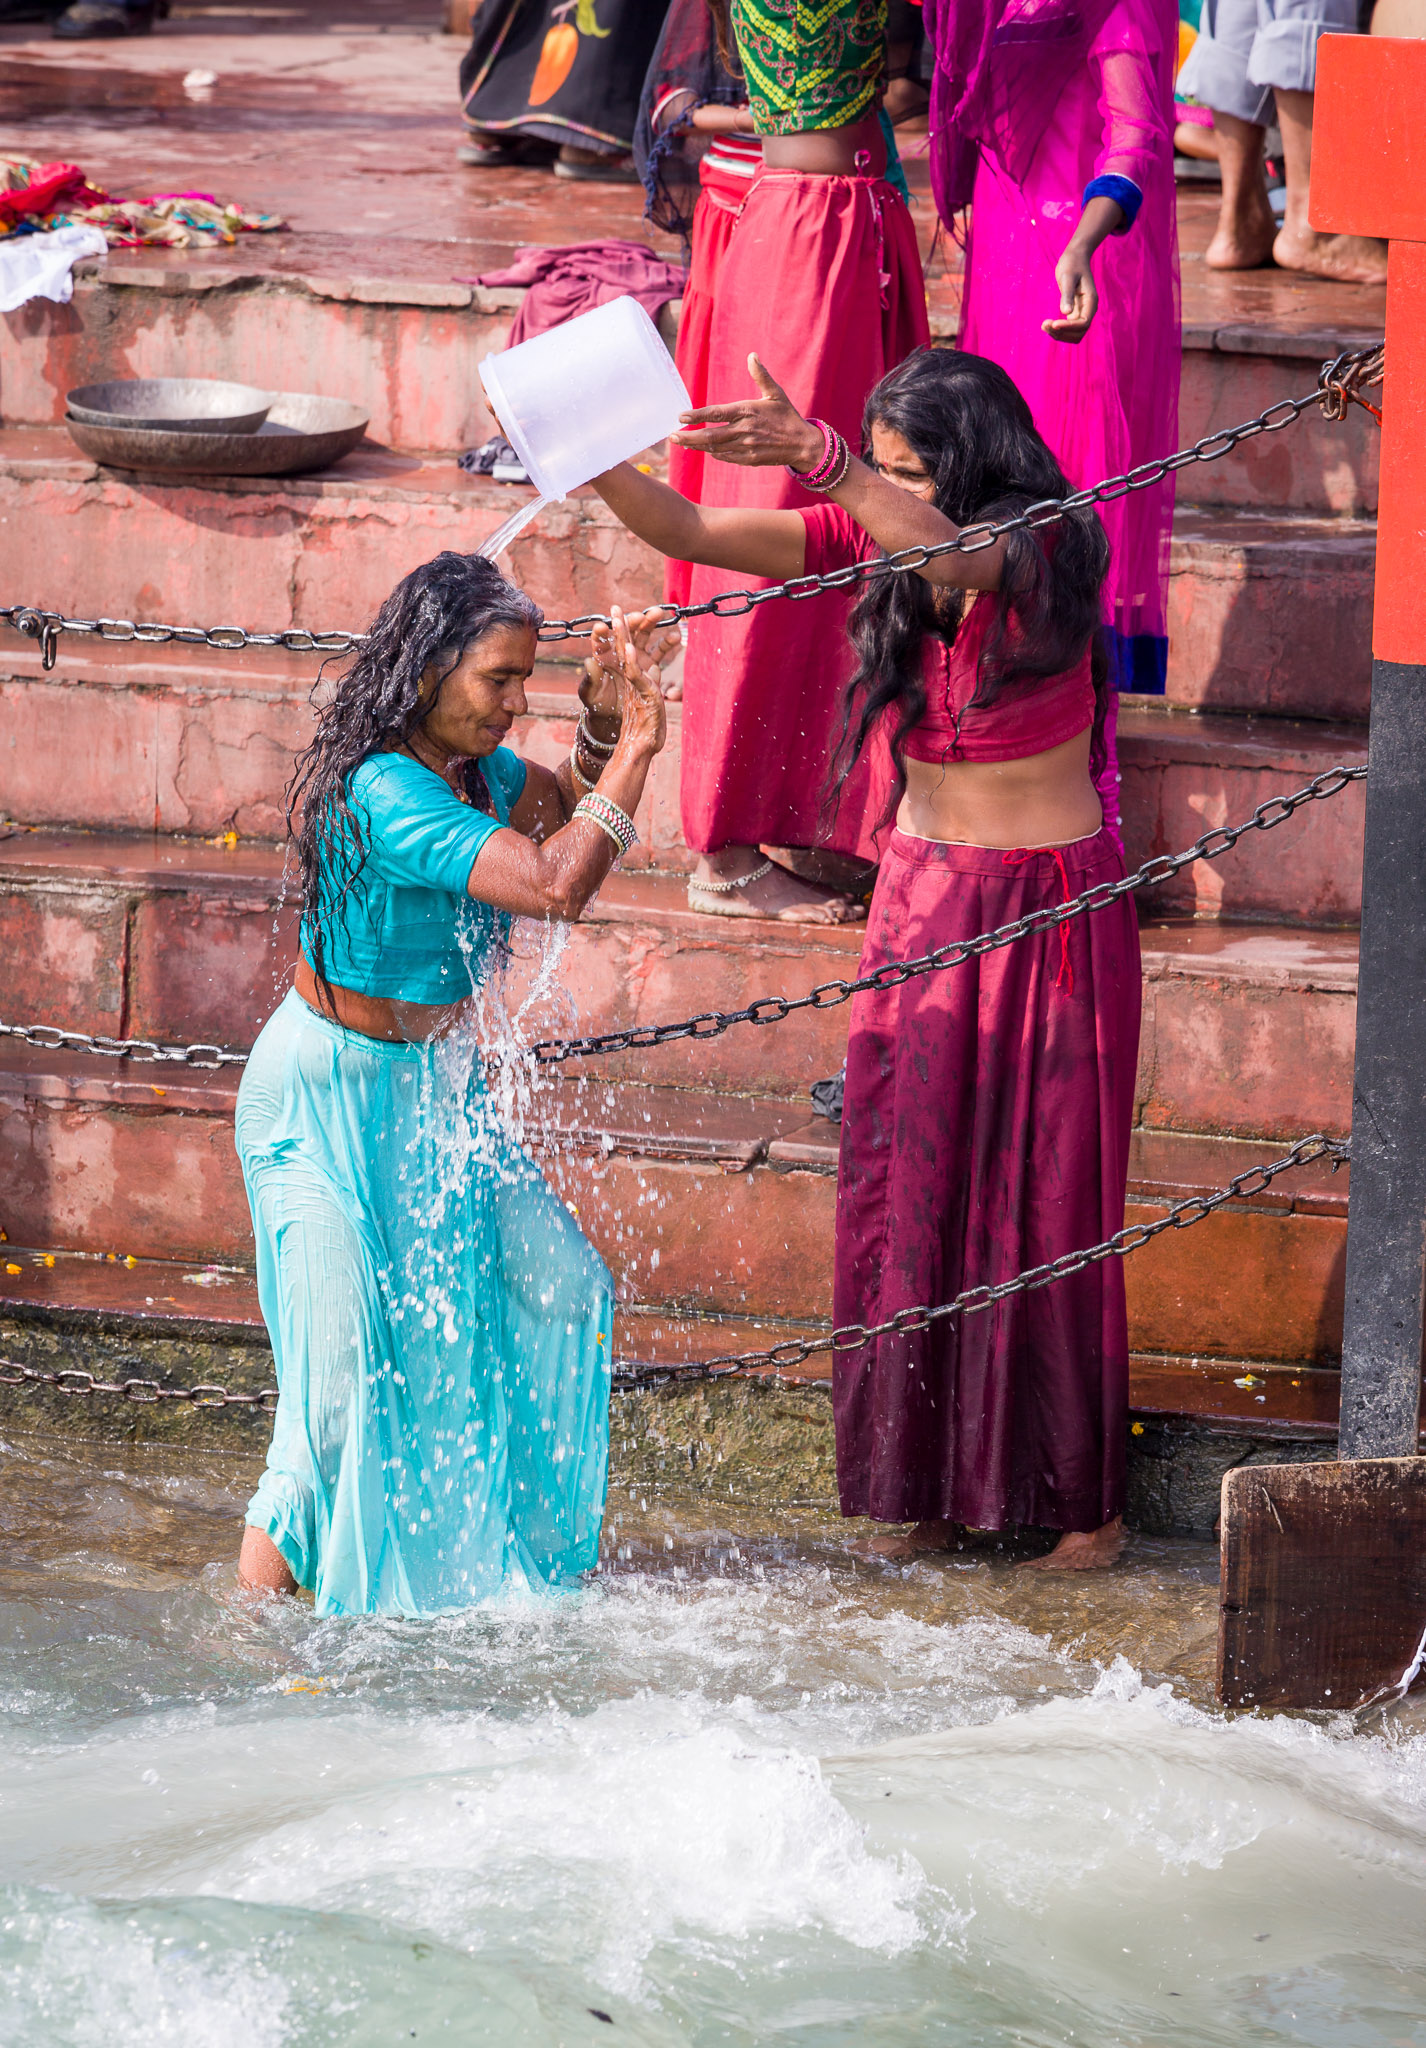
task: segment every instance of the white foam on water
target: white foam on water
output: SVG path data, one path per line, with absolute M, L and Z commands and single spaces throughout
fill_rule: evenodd
M 0 1618 L 0 1930 L 0 2042 L 194 2041 L 362 2043 L 431 2036 L 547 2047 L 586 2039 L 889 2048 L 930 2041 L 960 2048 L 1286 2048 L 1426 2048 L 1426 1735 L 1285 1717 L 1224 1717 L 1117 1662 L 1104 1670 L 993 1614 L 938 1621 L 965 1578 L 928 1573 L 916 1613 L 897 1604 L 910 1579 L 854 1575 L 715 1532 L 704 1535 L 700 1577 L 632 1571 L 552 1601 L 515 1600 L 433 1622 L 317 1622 L 297 1603 L 256 1616 L 228 1605 L 221 1575 L 190 1589 L 122 1594 L 95 1578 L 78 1591 L 38 1573 Z

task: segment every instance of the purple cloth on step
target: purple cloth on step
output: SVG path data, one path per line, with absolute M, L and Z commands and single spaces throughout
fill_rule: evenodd
M 635 298 L 654 319 L 662 305 L 683 295 L 687 273 L 681 266 L 657 257 L 645 244 L 628 241 L 598 241 L 559 247 L 527 246 L 516 249 L 514 261 L 508 268 L 458 282 L 474 282 L 487 287 L 527 287 L 527 295 L 513 322 L 508 346 L 514 346 L 625 294 Z

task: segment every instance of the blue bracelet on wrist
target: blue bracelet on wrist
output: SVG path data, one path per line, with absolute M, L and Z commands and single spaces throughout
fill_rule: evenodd
M 1105 173 L 1092 178 L 1083 190 L 1082 204 L 1087 205 L 1094 197 L 1105 197 L 1118 205 L 1124 216 L 1123 223 L 1112 232 L 1123 235 L 1132 227 L 1142 204 L 1143 194 L 1141 188 L 1132 180 L 1117 174 Z

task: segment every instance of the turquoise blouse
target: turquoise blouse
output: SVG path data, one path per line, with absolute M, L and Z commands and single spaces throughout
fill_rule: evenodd
M 526 764 L 503 746 L 480 764 L 496 813 L 492 817 L 460 801 L 444 778 L 404 753 L 371 755 L 348 776 L 348 800 L 360 824 L 366 857 L 356 881 L 344 892 L 339 875 L 324 861 L 319 912 L 323 942 L 323 973 L 332 984 L 363 994 L 426 1004 L 460 1001 L 481 982 L 486 955 L 508 929 L 508 916 L 467 895 L 467 884 L 475 859 L 490 836 L 505 825 L 526 784 Z M 302 918 L 302 947 L 312 961 L 312 912 Z

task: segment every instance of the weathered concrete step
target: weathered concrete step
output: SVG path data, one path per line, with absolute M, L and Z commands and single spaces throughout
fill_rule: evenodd
M 181 647 L 66 639 L 53 671 L 43 671 L 38 649 L 7 634 L 0 673 L 0 818 L 33 825 L 215 837 L 235 831 L 241 839 L 277 840 L 285 835 L 285 796 L 296 754 L 311 736 L 320 657 L 259 648 L 228 655 Z M 527 688 L 530 716 L 515 729 L 518 750 L 553 767 L 568 755 L 578 714 L 578 664 L 542 663 Z M 669 704 L 670 744 L 655 762 L 638 816 L 641 842 L 627 865 L 687 865 L 678 806 L 680 706 Z M 82 721 L 86 745 L 72 746 L 76 721 Z
M 331 471 L 293 478 L 158 478 L 102 469 L 82 455 L 62 428 L 0 428 L 0 520 L 4 520 L 7 598 L 85 614 L 214 626 L 232 622 L 254 629 L 362 630 L 400 577 L 445 548 L 471 552 L 530 493 L 464 474 L 450 457 L 424 459 L 365 444 Z M 553 617 L 605 610 L 611 592 L 631 607 L 662 595 L 662 561 L 625 531 L 598 499 L 586 494 L 547 508 L 510 550 L 511 571 Z M 64 533 L 61 571 L 55 533 Z
M 454 252 L 447 246 L 430 252 L 439 266 L 432 275 L 400 277 L 271 273 L 268 251 L 174 261 L 163 251 L 134 251 L 106 259 L 101 275 L 86 265 L 62 319 L 49 306 L 23 308 L 5 362 L 4 416 L 11 424 L 50 425 L 63 422 L 67 390 L 118 377 L 173 376 L 175 362 L 203 364 L 203 374 L 276 390 L 293 390 L 345 398 L 369 410 L 372 437 L 400 448 L 457 450 L 482 441 L 493 431 L 478 374 L 479 360 L 506 345 L 510 320 L 524 292 L 459 285 L 449 278 Z
M 523 293 L 486 290 L 452 281 L 446 251 L 434 251 L 437 269 L 429 276 L 334 276 L 317 267 L 270 271 L 274 253 L 265 247 L 206 263 L 145 250 L 79 279 L 72 303 L 59 318 L 50 307 L 23 309 L 5 363 L 5 415 L 15 425 L 51 426 L 62 422 L 66 390 L 114 376 L 168 376 L 175 361 L 202 362 L 207 374 L 275 388 L 307 390 L 355 400 L 370 410 L 373 437 L 402 449 L 457 451 L 492 431 L 476 370 L 482 356 L 504 345 L 511 315 Z M 1251 417 L 1279 399 L 1311 389 L 1321 362 L 1381 331 L 1281 320 L 1270 309 L 1257 319 L 1198 317 L 1185 321 L 1179 444 Z M 1189 493 L 1204 502 L 1300 506 L 1346 513 L 1374 508 L 1377 473 L 1375 427 L 1355 408 L 1344 424 L 1325 424 L 1316 413 L 1197 472 Z M 938 277 L 929 293 L 933 334 L 953 341 L 959 323 L 960 277 Z
M 829 1315 L 837 1134 L 784 1102 L 718 1100 L 681 1091 L 589 1088 L 562 1083 L 540 1092 L 538 1125 L 525 1126 L 553 1183 L 613 1268 L 624 1303 L 801 1321 Z M 237 1080 L 230 1074 L 140 1079 L 97 1058 L 30 1053 L 11 1047 L 0 1056 L 0 1217 L 11 1243 L 171 1261 L 238 1263 L 250 1257 L 249 1221 L 231 1133 Z M 1252 1201 L 1231 1204 L 1190 1231 L 1169 1231 L 1135 1254 L 1127 1266 L 1134 1349 L 1174 1354 L 1327 1363 L 1339 1352 L 1346 1188 L 1324 1168 L 1309 1166 Z M 1136 1138 L 1127 1218 L 1147 1221 L 1185 1194 L 1225 1185 L 1232 1175 L 1273 1155 L 1271 1145 L 1143 1131 Z
M 33 647 L 11 653 L 0 699 L 0 817 L 38 826 L 279 839 L 295 752 L 310 734 L 314 659 L 264 650 L 235 655 L 71 641 L 48 676 Z M 1268 796 L 1281 795 L 1337 761 L 1352 766 L 1365 760 L 1365 728 L 1349 724 L 1229 715 L 1130 697 L 1121 706 L 1119 727 L 1127 842 L 1133 859 L 1189 846 L 1208 825 L 1244 819 Z M 1359 913 L 1362 793 L 1359 789 L 1305 810 L 1273 835 L 1270 854 L 1256 837 L 1220 862 L 1190 870 L 1154 901 L 1198 912 L 1335 923 Z M 684 869 L 692 862 L 681 836 L 678 795 L 681 741 L 680 706 L 672 704 L 668 746 L 656 762 L 637 818 L 643 841 L 628 865 Z M 513 738 L 519 750 L 553 767 L 568 753 L 577 714 L 577 667 L 548 665 L 537 671 L 528 693 L 530 713 Z M 86 737 L 82 750 L 71 744 L 79 721 Z
M 1245 821 L 1264 802 L 1289 795 L 1332 767 L 1365 767 L 1368 729 L 1363 725 L 1178 710 L 1157 700 L 1127 699 L 1120 710 L 1118 737 L 1125 847 L 1131 869 L 1155 855 L 1175 853 L 1190 846 L 1210 828 Z M 1186 910 L 1200 917 L 1272 919 L 1296 925 L 1356 923 L 1360 917 L 1365 784 L 1359 782 L 1305 806 L 1268 832 L 1250 832 L 1227 855 L 1193 864 L 1140 899 L 1148 910 Z
M 227 1374 L 216 1383 L 243 1392 L 272 1383 L 272 1367 L 254 1281 L 246 1269 L 37 1251 L 7 1247 L 0 1275 L 0 1350 L 27 1363 L 78 1366 L 100 1377 L 152 1377 L 165 1384 L 190 1385 L 217 1369 Z M 1135 1353 L 1131 1360 L 1131 1415 L 1147 1424 L 1193 1423 L 1212 1431 L 1291 1439 L 1335 1437 L 1339 1384 L 1335 1368 Z M 779 1322 L 731 1315 L 695 1316 L 621 1307 L 615 1318 L 616 1356 L 633 1362 L 666 1365 L 767 1348 L 790 1337 L 823 1335 L 825 1324 Z M 0 1392 L 0 1409 L 17 1425 L 120 1434 L 149 1420 L 110 1400 L 96 1405 L 54 1393 L 18 1395 Z M 830 1354 L 823 1352 L 782 1373 L 785 1380 L 825 1384 L 831 1377 Z M 249 1418 L 265 1434 L 266 1417 Z
M 178 1346 L 220 1342 L 265 1345 L 267 1340 L 252 1266 L 145 1259 L 115 1253 L 55 1252 L 0 1245 L 0 1324 L 142 1340 Z M 676 1365 L 823 1335 L 825 1323 L 678 1312 L 620 1305 L 615 1320 L 616 1356 L 637 1364 Z M 830 1376 L 830 1366 L 821 1355 L 801 1365 L 797 1377 L 816 1380 Z
M 1371 628 L 1376 541 L 1374 520 L 1275 510 L 1226 509 L 1189 501 L 1208 473 L 1189 471 L 1174 520 L 1168 603 L 1169 657 L 1168 700 L 1195 708 L 1332 719 L 1366 719 L 1370 702 Z
M 472 549 L 527 493 L 462 474 L 451 461 L 425 460 L 364 447 L 321 476 L 284 479 L 143 479 L 90 464 L 61 430 L 0 430 L 0 516 L 6 520 L 9 597 L 78 613 L 211 626 L 234 622 L 259 630 L 362 628 L 399 577 L 443 548 Z M 1316 716 L 1363 716 L 1367 699 L 1374 529 L 1368 520 L 1242 510 L 1214 513 L 1194 504 L 1179 515 L 1171 558 L 1171 696 L 1192 705 Z M 662 562 L 621 527 L 598 499 L 584 492 L 542 514 L 510 551 L 513 571 L 553 618 L 606 609 L 612 598 L 631 605 L 662 594 Z M 65 574 L 57 584 L 52 533 L 66 533 Z M 236 692 L 238 656 L 216 657 Z M 71 642 L 65 654 L 84 664 L 85 651 Z
M 1379 468 L 1379 429 L 1361 407 L 1349 407 L 1350 420 L 1330 422 L 1314 406 L 1286 427 L 1257 436 L 1223 458 L 1180 472 L 1180 495 L 1197 503 L 1273 509 L 1287 508 L 1356 517 L 1376 511 Z M 1249 420 L 1285 398 L 1298 398 L 1313 390 L 1322 364 L 1346 349 L 1381 342 L 1381 326 L 1339 327 L 1306 320 L 1287 329 L 1271 316 L 1261 322 L 1240 317 L 1222 322 L 1185 321 L 1179 411 L 1180 447 Z
M 0 944 L 28 970 L 6 991 L 6 1020 L 185 1042 L 248 1045 L 285 990 L 295 947 L 294 915 L 283 907 L 281 852 L 264 846 L 21 831 L 0 842 Z M 1154 918 L 1142 928 L 1145 1001 L 1139 1088 L 1141 1121 L 1167 1127 L 1278 1136 L 1349 1128 L 1357 952 L 1355 932 Z M 688 910 L 681 877 L 646 873 L 612 877 L 582 923 L 568 930 L 558 970 L 559 1002 L 546 999 L 524 1021 L 535 1038 L 630 1028 L 744 1006 L 760 996 L 804 994 L 825 981 L 856 974 L 861 930 L 718 918 Z M 794 1098 L 842 1064 L 848 1014 L 847 1007 L 796 1012 L 785 1021 L 591 1061 L 599 1077 Z M 512 1002 L 526 993 L 544 954 L 536 927 L 524 926 L 512 982 Z

